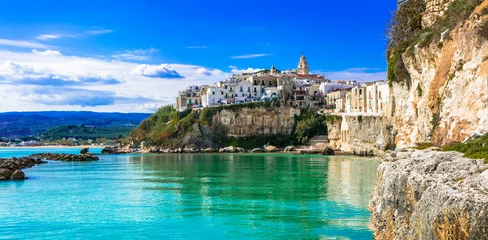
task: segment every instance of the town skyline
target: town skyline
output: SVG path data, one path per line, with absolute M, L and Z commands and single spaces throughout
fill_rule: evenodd
M 323 75 L 332 80 L 349 79 L 361 81 L 382 80 L 386 78 L 385 43 L 384 30 L 388 19 L 396 8 L 395 1 L 387 4 L 358 2 L 340 3 L 308 1 L 295 8 L 273 3 L 260 3 L 259 8 L 247 7 L 256 15 L 255 19 L 244 19 L 247 11 L 235 12 L 243 3 L 224 5 L 203 4 L 192 0 L 183 17 L 175 15 L 174 10 L 183 7 L 181 3 L 168 3 L 136 4 L 130 1 L 116 5 L 105 2 L 96 4 L 97 8 L 89 10 L 90 1 L 84 6 L 56 1 L 48 1 L 40 4 L 13 3 L 0 11 L 0 100 L 0 112 L 15 111 L 34 111 L 38 110 L 118 112 L 152 112 L 162 105 L 173 103 L 178 91 L 189 85 L 201 85 L 223 80 L 237 72 L 251 72 L 269 68 L 273 65 L 280 70 L 290 70 L 296 68 L 296 56 L 304 52 L 311 63 L 310 73 Z M 325 9 L 352 7 L 348 15 Z M 308 12 L 312 9 L 324 9 L 313 14 L 294 14 L 298 11 Z M 368 15 L 366 9 L 374 9 L 382 14 L 375 16 Z M 250 1 L 250 5 L 259 3 Z M 130 19 L 124 16 L 132 14 Z

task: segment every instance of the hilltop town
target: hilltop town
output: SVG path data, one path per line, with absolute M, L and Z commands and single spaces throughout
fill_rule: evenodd
M 306 108 L 318 110 L 328 113 L 339 113 L 361 115 L 392 115 L 392 100 L 388 83 L 384 81 L 367 82 L 363 83 L 353 80 L 340 80 L 332 81 L 321 75 L 311 74 L 309 64 L 303 53 L 298 63 L 296 70 L 286 71 L 280 71 L 273 65 L 270 69 L 252 73 L 238 73 L 227 79 L 211 85 L 191 86 L 184 90 L 179 92 L 176 103 L 177 110 L 181 112 L 190 109 L 198 109 L 217 106 L 277 100 L 284 105 L 299 108 Z

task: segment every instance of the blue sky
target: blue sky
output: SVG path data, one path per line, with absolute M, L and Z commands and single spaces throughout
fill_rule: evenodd
M 302 52 L 306 54 L 312 71 L 323 74 L 332 79 L 376 80 L 384 78 L 386 69 L 384 32 L 387 21 L 396 7 L 396 1 L 195 1 L 108 1 L 36 1 L 12 1 L 0 8 L 0 87 L 0 99 L 21 98 L 17 101 L 0 103 L 0 111 L 22 110 L 59 110 L 132 111 L 153 111 L 157 106 L 173 102 L 176 92 L 187 85 L 209 83 L 225 79 L 231 72 L 249 68 L 254 69 L 268 68 L 273 64 L 280 69 L 294 69 Z M 87 96 L 96 96 L 97 90 L 112 94 L 113 99 L 105 95 L 98 104 L 96 97 L 87 97 L 87 104 L 79 104 L 70 98 L 79 98 L 80 91 Z M 51 91 L 42 91 L 49 86 Z

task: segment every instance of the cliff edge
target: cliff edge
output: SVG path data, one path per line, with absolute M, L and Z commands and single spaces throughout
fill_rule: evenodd
M 378 170 L 376 188 L 372 195 L 369 207 L 372 214 L 371 221 L 372 228 L 376 239 L 488 239 L 488 165 L 483 163 L 483 160 L 475 160 L 463 158 L 461 153 L 451 152 L 439 152 L 428 150 L 422 151 L 393 153 L 380 166 Z
M 431 143 L 438 146 L 442 146 L 464 141 L 473 134 L 488 134 L 488 1 L 478 0 L 409 0 L 395 15 L 392 29 L 389 34 L 390 41 L 388 52 L 388 77 L 395 101 L 394 121 L 397 132 L 395 143 L 399 148 L 414 146 L 419 143 Z M 417 24 L 411 24 L 417 20 Z

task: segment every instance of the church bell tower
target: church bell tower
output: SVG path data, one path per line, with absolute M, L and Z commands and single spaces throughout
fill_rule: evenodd
M 302 55 L 298 64 L 298 68 L 297 70 L 298 74 L 305 75 L 309 75 L 310 71 L 309 70 L 309 66 L 306 58 L 304 54 L 302 52 Z

